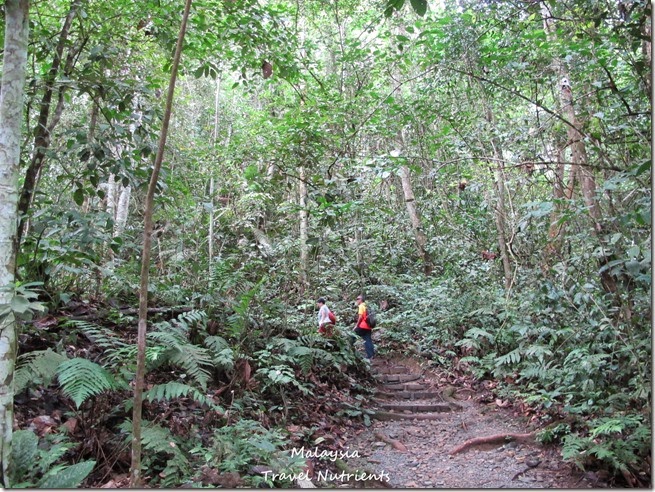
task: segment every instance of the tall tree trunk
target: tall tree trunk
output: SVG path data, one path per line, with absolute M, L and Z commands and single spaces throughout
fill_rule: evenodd
M 210 209 L 209 210 L 208 244 L 208 271 L 209 287 L 212 288 L 212 268 L 214 252 L 214 188 L 215 186 L 213 173 L 213 169 L 210 169 L 209 196 Z M 219 75 L 216 80 L 215 96 L 214 101 L 214 117 L 212 137 L 212 143 L 215 148 L 218 136 L 219 113 L 220 91 L 221 79 Z
M 413 192 L 410 176 L 410 169 L 406 166 L 401 166 L 399 170 L 404 196 L 406 207 L 412 226 L 417 247 L 419 254 L 422 259 L 424 272 L 427 275 L 431 274 L 433 266 L 430 255 L 427 250 L 427 237 L 422 227 L 420 215 L 416 206 L 416 201 Z
M 131 185 L 125 186 L 121 185 L 121 189 L 116 206 L 115 221 L 114 226 L 113 237 L 117 237 L 122 234 L 126 225 L 129 213 L 129 203 L 131 195 Z
M 50 121 L 52 99 L 54 94 L 56 81 L 62 65 L 64 49 L 68 40 L 72 23 L 82 0 L 73 0 L 59 36 L 58 42 L 54 52 L 52 64 L 45 81 L 44 93 L 41 100 L 39 114 L 35 130 L 34 151 L 29 165 L 26 171 L 23 185 L 19 200 L 18 209 L 20 220 L 17 233 L 16 241 L 19 246 L 26 232 L 27 214 L 31 205 L 39 175 L 46 159 L 47 150 L 50 145 L 50 134 L 58 122 L 63 108 L 63 85 L 60 90 L 58 103 L 54 116 Z M 68 69 L 72 66 L 74 58 L 72 51 L 67 61 Z
M 597 198 L 595 177 L 591 168 L 588 164 L 588 159 L 583 135 L 575 113 L 572 83 L 562 61 L 557 57 L 553 62 L 553 67 L 560 79 L 560 100 L 562 107 L 562 112 L 567 124 L 567 145 L 570 149 L 571 155 L 571 173 L 579 179 L 582 196 L 593 224 L 592 233 L 597 239 L 601 239 L 600 234 L 603 229 L 600 205 Z M 616 292 L 617 288 L 616 278 L 612 275 L 608 269 L 602 269 L 612 258 L 604 256 L 597 259 L 601 268 L 600 275 L 601 284 L 607 292 Z M 549 40 L 554 40 L 556 35 L 554 19 L 546 2 L 541 2 L 541 12 L 545 30 Z M 571 186 L 574 182 L 572 177 Z
M 501 260 L 503 268 L 505 283 L 505 287 L 508 291 L 512 285 L 512 274 L 508 250 L 508 244 L 506 234 L 506 225 L 505 182 L 504 165 L 503 160 L 498 158 L 496 153 L 498 162 L 496 163 L 494 175 L 494 189 L 496 193 L 496 199 L 494 209 L 494 215 L 497 232 L 497 238 Z
M 308 221 L 307 198 L 308 194 L 306 180 L 306 172 L 304 166 L 299 167 L 299 219 L 300 259 L 300 273 L 301 295 L 309 285 L 308 280 L 309 251 L 308 246 Z
M 556 256 L 561 252 L 562 240 L 565 230 L 565 225 L 559 222 L 566 205 L 561 202 L 564 200 L 572 200 L 576 175 L 574 167 L 569 170 L 568 182 L 565 186 L 565 180 L 566 164 L 562 149 L 558 149 L 557 156 L 557 165 L 553 187 L 553 197 L 555 201 L 555 206 L 550 215 L 550 221 L 548 235 L 548 243 L 546 249 L 546 255 L 545 262 L 547 267 L 548 259 L 552 256 Z
M 651 104 L 651 110 L 652 108 L 652 40 L 652 11 L 650 16 L 646 16 L 642 29 L 642 52 L 646 68 L 645 71 L 646 73 L 644 78 L 647 95 Z M 644 7 L 644 11 L 651 11 L 652 9 L 651 1 L 649 0 Z
M 506 229 L 506 199 L 504 158 L 500 140 L 495 134 L 495 117 L 485 96 L 483 100 L 485 108 L 485 118 L 488 122 L 490 131 L 492 135 L 491 142 L 495 162 L 492 165 L 494 169 L 494 183 L 493 185 L 496 196 L 494 211 L 494 218 L 496 226 L 498 247 L 503 269 L 506 290 L 510 289 L 512 285 L 512 271 L 510 261 Z M 484 87 L 481 88 L 484 93 Z
M 27 59 L 27 52 L 29 33 L 29 0 L 6 0 L 4 5 L 5 31 L 2 82 L 0 100 L 0 286 L 5 287 L 13 286 L 14 281 L 16 257 L 17 211 L 19 197 L 18 190 L 18 176 L 20 156 L 21 128 Z M 12 314 L 0 319 L 0 486 L 10 487 L 8 471 L 10 465 L 13 422 L 13 379 L 17 349 L 17 331 L 16 320 Z M 8 305 L 11 301 L 13 288 L 0 291 L 0 305 Z
M 133 420 L 132 418 L 133 432 L 130 483 L 130 487 L 138 487 L 142 486 L 141 467 L 141 433 L 143 392 L 145 376 L 145 361 L 148 307 L 148 284 L 152 242 L 154 197 L 163 159 L 171 113 L 178 68 L 192 0 L 186 0 L 185 7 L 172 64 L 165 111 L 163 119 L 158 148 L 146 197 L 144 216 L 144 225 L 139 305 L 137 366 L 136 371 L 134 389 Z

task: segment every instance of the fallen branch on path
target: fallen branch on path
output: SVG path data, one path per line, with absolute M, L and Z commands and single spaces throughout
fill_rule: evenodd
M 449 454 L 454 455 L 464 451 L 471 447 L 486 444 L 502 444 L 513 441 L 524 442 L 534 440 L 536 432 L 532 432 L 525 434 L 508 434 L 506 433 L 470 439 L 453 449 Z
M 397 440 L 393 439 L 378 431 L 379 432 L 375 432 L 374 436 L 378 439 L 391 445 L 395 449 L 402 452 L 407 452 L 407 448 L 404 444 Z

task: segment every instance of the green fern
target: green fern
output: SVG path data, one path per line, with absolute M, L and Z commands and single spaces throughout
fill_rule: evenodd
M 225 339 L 219 336 L 210 336 L 204 339 L 204 343 L 209 349 L 213 357 L 212 361 L 215 366 L 227 371 L 233 370 L 235 361 L 234 352 Z
M 214 401 L 204 395 L 194 387 L 182 383 L 174 382 L 168 382 L 168 383 L 156 385 L 144 394 L 144 398 L 149 401 L 166 400 L 171 400 L 183 397 L 189 397 L 201 404 L 207 405 L 213 410 L 220 412 L 224 412 L 223 408 L 215 404 Z
M 38 437 L 30 430 L 18 430 L 13 433 L 12 442 L 12 465 L 10 478 L 12 486 L 16 486 L 18 483 L 22 482 L 25 476 L 34 466 L 35 458 L 37 454 L 38 446 Z
M 497 367 L 504 365 L 510 365 L 519 363 L 521 360 L 521 351 L 518 347 L 517 349 L 513 350 L 508 353 L 498 357 L 494 360 Z
M 473 327 L 465 332 L 464 336 L 468 338 L 479 339 L 483 338 L 488 340 L 489 342 L 493 342 L 495 336 L 481 328 Z
M 260 281 L 246 292 L 240 295 L 238 302 L 232 306 L 234 313 L 228 317 L 228 328 L 232 336 L 240 336 L 250 324 L 250 318 L 249 314 L 250 308 L 250 304 L 260 290 L 266 279 L 264 276 Z
M 189 343 L 181 337 L 179 333 L 163 332 L 153 332 L 149 334 L 151 339 L 155 341 L 165 349 L 162 353 L 162 363 L 169 363 L 180 367 L 184 369 L 189 377 L 197 383 L 201 388 L 205 389 L 209 380 L 211 379 L 211 372 L 213 368 L 213 361 L 208 349 Z
M 613 467 L 620 468 L 621 466 L 614 452 L 606 446 L 601 444 L 590 447 L 587 454 L 595 456 L 598 460 L 609 462 Z
M 534 344 L 529 346 L 525 351 L 525 355 L 528 357 L 536 357 L 540 362 L 544 362 L 544 356 L 552 356 L 553 352 L 545 345 Z
M 205 311 L 199 310 L 193 310 L 186 312 L 184 312 L 177 316 L 176 319 L 172 321 L 173 324 L 177 324 L 183 327 L 187 332 L 190 327 L 197 326 L 199 325 L 203 327 L 206 322 L 207 318 Z
M 51 466 L 59 460 L 70 450 L 76 447 L 77 444 L 73 442 L 59 442 L 61 443 L 54 444 L 46 453 L 41 455 L 39 463 L 39 468 L 41 473 L 45 473 Z
M 528 380 L 535 379 L 539 381 L 543 381 L 547 379 L 550 373 L 546 365 L 540 363 L 538 364 L 534 364 L 526 365 L 519 373 L 522 379 L 526 379 Z
M 37 488 L 55 488 L 59 489 L 72 488 L 77 488 L 93 469 L 95 465 L 96 461 L 85 461 L 69 466 L 61 465 L 50 470 L 37 484 Z
M 84 320 L 68 320 L 64 326 L 72 327 L 80 331 L 96 346 L 106 349 L 116 349 L 127 345 L 117 334 L 110 329 Z
M 288 352 L 289 357 L 300 366 L 301 369 L 304 374 L 309 374 L 314 364 L 314 349 L 304 346 L 298 346 L 291 348 Z
M 565 436 L 562 447 L 562 456 L 564 460 L 569 461 L 573 463 L 582 470 L 584 470 L 587 459 L 587 450 L 593 443 L 590 438 L 581 438 L 578 434 L 572 433 Z
M 291 367 L 284 365 L 276 365 L 269 368 L 261 368 L 256 371 L 256 376 L 261 376 L 263 379 L 264 389 L 272 387 L 292 385 L 305 394 L 309 394 L 310 392 L 309 388 L 301 383 L 296 377 L 294 371 Z
M 144 420 L 141 431 L 141 439 L 143 450 L 143 467 L 156 476 L 162 477 L 161 484 L 166 488 L 180 483 L 180 478 L 188 475 L 192 471 L 189 461 L 180 448 L 180 443 L 170 430 L 154 423 Z M 132 422 L 127 420 L 119 426 L 127 434 L 126 441 L 130 442 L 132 438 Z M 162 470 L 161 460 L 162 456 L 166 459 L 165 465 Z
M 626 427 L 628 423 L 624 419 L 616 418 L 605 418 L 607 419 L 602 419 L 600 425 L 599 425 L 591 430 L 590 435 L 593 439 L 601 435 L 609 435 L 622 432 Z
M 315 347 L 318 345 L 323 345 L 330 342 L 324 337 L 316 333 L 306 334 L 301 336 L 297 339 L 297 343 L 303 346 L 310 347 Z
M 59 365 L 63 362 L 67 360 L 67 357 L 49 349 L 41 351 L 35 351 L 19 356 L 14 377 L 15 383 L 15 393 L 17 394 L 30 386 L 38 384 L 49 385 L 53 378 L 56 376 Z
M 111 373 L 98 364 L 83 358 L 73 358 L 61 364 L 58 369 L 58 378 L 64 394 L 70 397 L 75 403 L 77 408 L 90 397 L 101 393 L 108 390 L 118 389 L 120 386 Z
M 478 338 L 463 338 L 455 343 L 456 346 L 460 346 L 465 348 L 466 349 L 478 350 L 482 347 L 480 342 Z
M 78 487 L 91 471 L 95 463 L 94 461 L 87 461 L 70 466 L 61 464 L 51 468 L 53 464 L 62 458 L 76 444 L 71 442 L 59 442 L 49 447 L 46 440 L 40 447 L 38 437 L 30 430 L 20 430 L 13 433 L 12 442 L 12 465 L 10 471 L 10 483 L 12 488 L 73 488 Z M 35 477 L 42 476 L 40 480 Z

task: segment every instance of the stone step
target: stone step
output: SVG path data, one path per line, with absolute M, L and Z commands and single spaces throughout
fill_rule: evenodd
M 420 379 L 423 375 L 405 374 L 383 374 L 375 377 L 377 381 L 384 383 L 403 383 L 407 382 L 416 381 Z
M 387 398 L 400 399 L 411 400 L 426 399 L 441 398 L 441 393 L 437 392 L 425 391 L 406 391 L 406 390 L 390 392 L 377 390 L 379 391 L 375 392 L 380 396 Z
M 426 384 L 414 382 L 409 383 L 397 384 L 385 384 L 383 391 L 389 390 L 394 391 L 421 391 L 429 389 Z
M 393 412 L 384 410 L 380 410 L 373 413 L 373 418 L 384 421 L 399 420 L 410 420 L 414 419 L 419 420 L 442 420 L 445 412 L 433 413 L 417 413 L 409 412 L 405 413 Z
M 430 404 L 423 403 L 417 404 L 395 403 L 381 403 L 380 405 L 383 409 L 398 412 L 418 412 L 422 413 L 435 412 L 448 412 L 453 409 L 446 403 L 428 403 Z
M 378 374 L 408 374 L 411 370 L 407 367 L 403 366 L 382 366 L 374 368 Z

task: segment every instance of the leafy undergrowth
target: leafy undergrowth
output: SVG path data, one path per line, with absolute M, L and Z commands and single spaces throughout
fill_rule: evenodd
M 264 301 L 250 304 L 257 285 L 210 313 L 182 306 L 153 308 L 148 336 L 147 381 L 143 418 L 144 476 L 150 487 L 205 486 L 291 486 L 291 480 L 307 463 L 289 451 L 296 448 L 344 449 L 344 429 L 367 424 L 368 414 L 364 403 L 373 385 L 365 363 L 344 333 L 330 340 L 314 334 L 301 307 L 293 308 Z M 642 332 L 627 324 L 610 329 L 597 302 L 579 303 L 574 317 L 562 308 L 559 290 L 527 291 L 515 301 L 487 291 L 471 292 L 443 282 L 398 288 L 380 285 L 371 295 L 381 300 L 376 344 L 380 353 L 409 355 L 437 371 L 445 384 L 472 391 L 481 402 L 498 405 L 532 421 L 542 441 L 560 446 L 563 458 L 612 486 L 649 487 L 651 479 L 650 370 L 635 361 L 651 351 Z M 36 433 L 38 441 L 23 433 L 15 450 L 24 463 L 36 462 L 38 466 L 16 470 L 13 482 L 18 486 L 38 486 L 58 476 L 68 477 L 67 485 L 126 487 L 130 460 L 132 382 L 136 357 L 136 321 L 132 310 L 70 302 L 66 309 L 34 321 L 20 338 L 20 353 L 16 374 L 16 428 Z
M 291 486 L 291 476 L 300 472 L 308 463 L 289 449 L 320 446 L 327 451 L 341 449 L 346 428 L 362 426 L 367 413 L 361 405 L 371 386 L 371 377 L 363 360 L 344 335 L 329 339 L 295 330 L 266 330 L 266 326 L 241 331 L 244 336 L 229 336 L 229 326 L 220 327 L 202 311 L 162 309 L 148 334 L 146 391 L 143 412 L 143 474 L 147 487 L 216 486 L 228 487 Z M 67 469 L 71 479 L 60 486 L 127 487 L 131 452 L 132 388 L 136 349 L 135 319 L 119 310 L 104 311 L 86 305 L 73 311 L 51 314 L 32 323 L 34 332 L 21 338 L 16 376 L 16 423 L 18 439 L 13 454 L 25 464 L 36 461 L 39 466 L 17 470 L 12 481 L 18 487 L 36 487 Z M 234 324 L 245 321 L 233 318 Z

